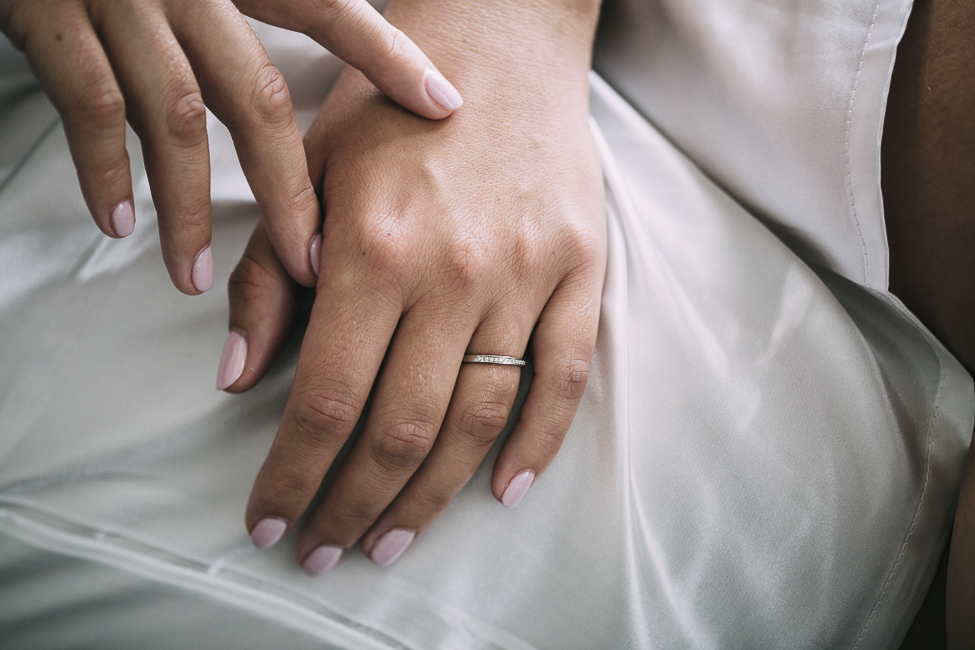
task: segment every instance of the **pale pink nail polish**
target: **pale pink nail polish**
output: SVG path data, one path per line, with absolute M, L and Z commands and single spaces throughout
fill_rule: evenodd
M 195 288 L 201 292 L 206 292 L 212 288 L 214 281 L 214 275 L 213 258 L 210 246 L 208 244 L 197 256 L 192 268 L 191 275 L 191 280 Z
M 402 555 L 412 542 L 416 535 L 416 531 L 407 529 L 395 528 L 385 533 L 378 539 L 373 548 L 370 557 L 377 564 L 382 567 L 386 567 L 392 564 Z
M 133 206 L 130 200 L 125 200 L 114 207 L 110 213 L 110 220 L 111 226 L 117 236 L 121 238 L 127 237 L 134 231 L 135 223 L 135 218 Z
M 243 336 L 236 332 L 229 332 L 220 359 L 216 386 L 217 390 L 223 390 L 232 385 L 240 376 L 244 368 L 247 351 L 247 343 Z
M 312 240 L 309 247 L 309 258 L 314 273 L 317 277 L 320 273 L 322 234 L 317 234 Z
M 460 108 L 463 104 L 463 100 L 461 96 L 454 86 L 438 72 L 428 66 L 425 71 L 424 79 L 424 83 L 427 94 L 439 105 L 448 110 L 455 110 Z
M 254 546 L 259 549 L 266 549 L 271 547 L 277 543 L 283 536 L 287 529 L 287 522 L 281 519 L 273 517 L 267 517 L 258 522 L 251 533 L 251 539 Z
M 318 547 L 308 555 L 302 565 L 302 569 L 306 575 L 313 578 L 318 577 L 328 572 L 336 566 L 343 554 L 343 548 L 331 545 L 323 545 Z
M 511 479 L 508 485 L 503 492 L 501 501 L 504 506 L 509 509 L 513 508 L 519 504 L 533 483 L 536 473 L 532 470 L 526 470 L 521 472 Z

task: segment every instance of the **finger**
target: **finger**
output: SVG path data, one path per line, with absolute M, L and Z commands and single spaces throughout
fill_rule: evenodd
M 307 574 L 315 576 L 330 568 L 342 551 L 361 537 L 404 486 L 430 452 L 448 406 L 462 357 L 474 325 L 467 327 L 438 310 L 426 309 L 420 304 L 405 315 L 390 348 L 372 408 L 362 436 L 342 464 L 322 501 L 310 515 L 297 541 L 296 556 Z M 389 543 L 373 550 L 372 559 L 382 565 L 390 564 L 414 538 L 416 529 L 394 532 Z M 323 554 L 329 561 L 322 563 Z
M 229 279 L 228 288 L 230 308 L 229 333 L 220 359 L 216 388 L 232 393 L 240 393 L 254 386 L 264 375 L 284 343 L 296 309 L 297 287 L 275 254 L 267 235 L 263 222 L 258 222 L 243 255 Z
M 549 465 L 557 453 L 576 413 L 587 382 L 590 362 L 595 345 L 600 305 L 598 292 L 601 282 L 593 278 L 582 278 L 575 282 L 564 284 L 553 294 L 540 317 L 532 337 L 532 348 L 535 374 L 518 422 L 503 447 L 495 464 L 492 480 L 492 493 L 506 508 L 513 508 L 521 501 L 535 480 Z
M 465 363 L 461 368 L 453 395 L 442 427 L 432 451 L 405 487 L 364 536 L 361 543 L 364 552 L 381 564 L 397 559 L 383 547 L 389 545 L 388 532 L 401 530 L 421 532 L 429 526 L 471 478 L 506 425 L 518 388 L 521 373 L 520 367 Z M 472 339 L 470 350 L 487 353 L 501 353 L 521 357 L 527 341 L 523 340 L 514 347 L 508 343 L 488 342 L 499 338 L 484 335 L 485 330 L 500 329 L 501 324 L 494 328 L 482 326 Z M 395 540 L 398 535 L 394 532 L 391 539 Z
M 319 0 L 302 0 L 294 2 L 268 2 L 261 0 L 235 0 L 244 13 L 264 22 L 307 34 L 340 58 L 359 70 L 386 95 L 407 109 L 429 119 L 442 119 L 460 107 L 463 101 L 458 91 L 442 75 L 418 46 L 401 31 L 392 25 L 365 0 L 333 0 L 324 3 Z
M 111 59 L 120 85 L 128 100 L 128 117 L 143 143 L 143 152 L 153 200 L 157 213 L 164 261 L 175 286 L 186 294 L 198 294 L 209 290 L 213 283 L 213 262 L 210 250 L 211 220 L 208 143 L 206 129 L 206 112 L 202 97 L 189 63 L 175 38 L 161 9 L 150 3 L 121 3 L 103 0 L 92 13 L 94 24 Z
M 294 114 L 287 86 L 282 75 L 272 64 L 259 40 L 238 10 L 228 1 L 199 3 L 194 10 L 174 16 L 173 29 L 193 65 L 207 104 L 231 132 L 242 168 L 263 214 L 271 241 L 282 262 L 293 278 L 306 286 L 314 286 L 316 275 L 310 255 L 310 245 L 320 225 L 318 201 L 310 180 L 301 135 Z
M 17 9 L 32 3 L 17 3 L 11 6 L 6 27 L 14 43 L 24 49 L 33 70 L 60 113 L 86 205 L 101 231 L 112 237 L 124 237 L 134 232 L 135 220 L 129 161 L 125 146 L 125 103 L 108 59 L 92 27 L 84 6 L 79 2 L 43 2 L 29 18 Z
M 355 261 L 356 251 L 343 256 L 333 250 L 322 254 L 323 265 L 316 298 L 302 346 L 292 390 L 279 429 L 253 487 L 246 513 L 246 523 L 256 546 L 265 548 L 277 542 L 284 533 L 302 514 L 317 491 L 327 470 L 356 425 L 402 311 L 401 304 L 389 298 L 388 285 L 375 279 L 364 269 L 355 267 L 348 257 Z

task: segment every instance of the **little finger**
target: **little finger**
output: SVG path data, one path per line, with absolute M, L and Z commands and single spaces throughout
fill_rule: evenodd
M 586 287 L 563 284 L 553 294 L 540 317 L 532 337 L 534 378 L 517 424 L 503 446 L 496 462 L 492 479 L 492 493 L 506 508 L 513 508 L 521 501 L 535 480 L 549 465 L 557 453 L 576 413 L 587 382 L 590 361 L 594 350 L 598 325 L 601 282 L 596 279 L 577 283 Z

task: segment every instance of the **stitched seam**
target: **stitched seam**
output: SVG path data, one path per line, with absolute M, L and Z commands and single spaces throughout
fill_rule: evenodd
M 878 0 L 875 6 L 873 16 L 866 37 L 859 61 L 857 72 L 849 100 L 848 105 L 844 144 L 844 153 L 847 175 L 849 202 L 853 220 L 861 245 L 864 269 L 864 280 L 869 286 L 869 264 L 868 253 L 861 227 L 857 216 L 856 205 L 852 181 L 852 167 L 850 151 L 850 139 L 852 120 L 858 87 L 862 72 L 868 45 L 879 14 L 879 10 L 882 0 Z
M 872 621 L 890 586 L 904 556 L 909 542 L 917 524 L 928 488 L 931 470 L 931 451 L 934 434 L 940 415 L 941 397 L 947 374 L 944 362 L 941 361 L 940 380 L 935 399 L 935 409 L 931 424 L 928 429 L 925 452 L 925 474 L 919 499 L 915 509 L 911 524 L 905 536 L 904 540 L 880 594 L 877 599 L 867 619 L 862 626 L 853 646 L 853 650 L 859 648 L 863 636 Z

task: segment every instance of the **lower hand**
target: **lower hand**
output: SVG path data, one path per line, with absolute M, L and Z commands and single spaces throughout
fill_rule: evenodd
M 469 99 L 466 108 L 443 122 L 424 122 L 383 100 L 355 70 L 344 73 L 305 140 L 313 180 L 323 180 L 324 227 L 317 294 L 283 421 L 253 488 L 245 520 L 258 547 L 273 545 L 303 514 L 374 392 L 362 433 L 299 534 L 295 551 L 307 574 L 326 572 L 356 540 L 378 564 L 390 564 L 440 513 L 474 473 L 505 425 L 518 387 L 518 368 L 461 363 L 467 352 L 522 357 L 530 344 L 536 373 L 521 416 L 495 463 L 491 492 L 511 508 L 553 460 L 581 399 L 596 338 L 606 245 L 601 173 L 588 124 L 587 60 L 583 62 L 548 84 L 535 81 L 536 63 L 525 61 L 526 71 L 500 67 L 479 55 L 488 67 L 453 71 Z M 220 385 L 235 393 L 251 387 L 269 366 L 293 313 L 294 291 L 259 226 L 231 282 L 231 333 L 221 367 Z

